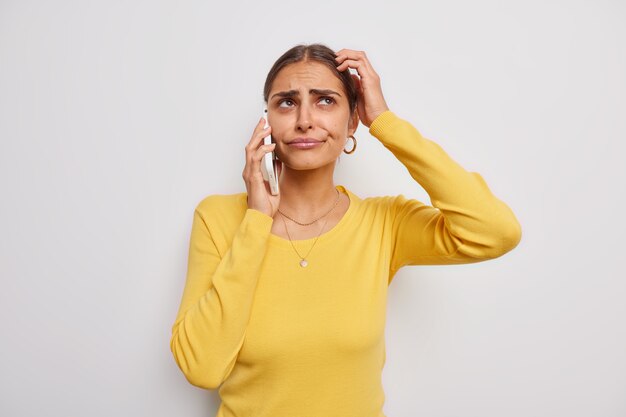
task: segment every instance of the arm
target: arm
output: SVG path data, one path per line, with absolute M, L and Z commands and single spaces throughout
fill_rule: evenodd
M 500 256 L 514 248 L 521 238 L 521 228 L 515 216 L 507 206 L 493 195 L 480 175 L 468 172 L 455 162 L 435 143 L 422 137 L 413 126 L 390 111 L 383 96 L 380 79 L 364 51 L 341 49 L 336 53 L 337 69 L 342 72 L 354 67 L 359 75 L 352 74 L 358 94 L 357 107 L 359 119 L 370 129 L 370 133 L 381 141 L 406 167 L 413 178 L 427 191 L 434 207 L 424 205 L 416 200 L 408 200 L 401 195 L 391 202 L 389 210 L 392 221 L 392 249 L 390 263 L 390 279 L 402 265 L 461 263 L 476 262 Z
M 370 133 L 381 141 L 406 167 L 411 175 L 425 190 L 430 196 L 432 207 L 413 199 L 406 199 L 402 194 L 391 201 L 390 212 L 392 219 L 392 246 L 391 267 L 392 275 L 403 265 L 431 264 L 453 264 L 477 262 L 498 257 L 513 249 L 521 240 L 521 227 L 511 209 L 503 202 L 494 196 L 479 173 L 468 172 L 448 156 L 439 145 L 425 138 L 408 122 L 398 117 L 391 110 L 378 115 L 370 127 Z
M 204 213 L 213 199 L 209 197 L 200 203 L 194 212 L 190 241 L 186 282 L 178 314 L 172 329 L 170 348 L 177 364 L 189 382 L 197 387 L 215 389 L 227 378 L 234 367 L 239 350 L 243 344 L 260 269 L 264 257 L 273 219 L 260 211 L 248 208 L 229 248 L 222 256 L 214 242 L 207 222 L 210 218 L 210 213 Z

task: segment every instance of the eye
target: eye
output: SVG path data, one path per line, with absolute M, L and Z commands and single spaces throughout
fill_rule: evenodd
M 281 106 L 281 104 L 287 102 L 292 102 L 292 103 L 294 102 L 290 99 L 283 99 L 279 101 L 278 104 L 280 108 Z
M 321 100 L 327 100 L 331 103 L 328 104 L 332 104 L 336 102 L 335 101 L 332 97 L 326 96 L 325 97 L 321 97 Z

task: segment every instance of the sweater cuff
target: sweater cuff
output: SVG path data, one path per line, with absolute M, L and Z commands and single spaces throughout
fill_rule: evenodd
M 391 111 L 387 110 L 377 116 L 371 124 L 369 130 L 370 134 L 375 137 L 379 137 L 388 127 L 399 119 L 397 115 Z

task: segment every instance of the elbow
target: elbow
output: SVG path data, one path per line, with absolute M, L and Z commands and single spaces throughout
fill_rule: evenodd
M 522 233 L 520 224 L 515 218 L 513 221 L 490 223 L 489 227 L 478 230 L 470 234 L 465 238 L 456 237 L 455 241 L 456 251 L 464 255 L 464 257 L 473 259 L 476 262 L 484 261 L 500 257 L 514 249 L 520 242 Z
M 177 365 L 187 380 L 190 384 L 203 389 L 217 389 L 224 380 L 215 372 L 211 372 L 212 367 L 198 361 L 195 354 L 190 346 L 184 346 L 178 339 L 177 333 L 172 336 L 170 344 L 170 349 Z
M 223 381 L 219 378 L 209 372 L 205 372 L 201 367 L 195 367 L 193 368 L 189 368 L 185 370 L 181 369 L 186 379 L 190 384 L 202 389 L 213 390 L 217 389 Z
M 511 228 L 508 241 L 510 246 L 508 250 L 509 251 L 513 249 L 520 243 L 522 236 L 522 231 L 521 224 L 515 218 L 514 223 L 514 224 Z
M 208 378 L 204 375 L 200 375 L 196 373 L 184 373 L 186 379 L 190 384 L 200 388 L 209 390 L 213 390 L 218 389 L 222 382 L 216 379 Z
M 502 255 L 509 252 L 519 245 L 520 240 L 521 242 L 522 233 L 521 226 L 515 218 L 507 227 L 503 229 L 501 236 L 501 253 Z
M 487 244 L 486 258 L 491 259 L 499 257 L 513 250 L 518 245 L 521 240 L 522 235 L 521 226 L 517 219 L 513 217 L 509 221 L 501 223 L 501 224 L 493 228 L 493 229 Z

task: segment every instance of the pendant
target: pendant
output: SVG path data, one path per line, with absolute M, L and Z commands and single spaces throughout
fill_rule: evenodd
M 308 264 L 308 262 L 304 259 L 303 258 L 300 262 L 300 266 L 302 267 L 306 267 Z

